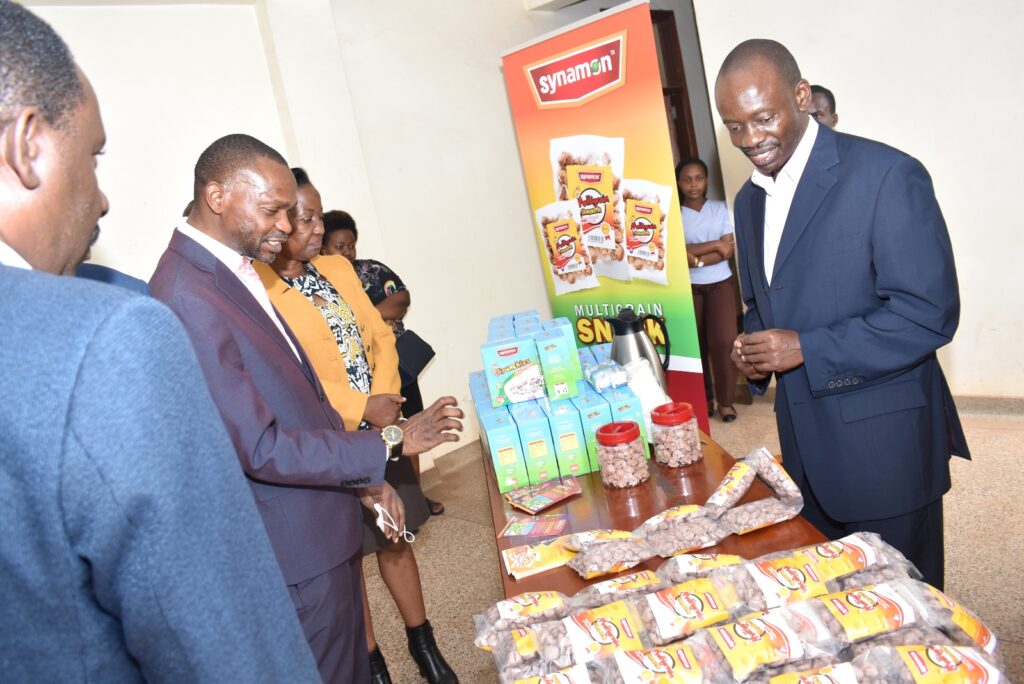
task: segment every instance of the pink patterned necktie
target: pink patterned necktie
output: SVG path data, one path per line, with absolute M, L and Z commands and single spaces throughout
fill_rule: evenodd
M 237 275 L 242 282 L 248 285 L 253 285 L 260 284 L 260 277 L 252 265 L 251 260 L 246 258 L 242 262 L 236 271 Z

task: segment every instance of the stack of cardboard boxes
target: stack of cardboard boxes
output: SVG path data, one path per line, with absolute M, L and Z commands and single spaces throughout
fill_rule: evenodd
M 636 421 L 643 429 L 644 421 L 640 403 L 628 388 L 622 387 L 599 394 L 582 378 L 586 367 L 609 359 L 610 344 L 581 349 L 576 348 L 573 326 L 566 317 L 541 322 L 535 310 L 492 318 L 488 330 L 488 341 L 481 348 L 484 370 L 471 373 L 469 379 L 471 395 L 480 424 L 481 439 L 491 456 L 499 490 L 503 492 L 567 475 L 580 475 L 599 470 L 595 433 L 601 426 L 613 421 Z

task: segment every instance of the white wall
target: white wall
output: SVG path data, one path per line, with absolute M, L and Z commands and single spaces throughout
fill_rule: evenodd
M 110 201 L 110 214 L 101 221 L 102 237 L 93 252 L 93 259 L 148 281 L 192 192 L 194 163 L 204 148 L 217 137 L 234 132 L 250 133 L 283 151 L 282 128 L 254 7 L 250 5 L 184 5 L 128 5 L 32 6 L 33 10 L 53 25 L 67 43 L 96 89 L 108 138 L 106 153 L 99 161 L 100 182 Z
M 1024 108 L 1019 69 L 1024 60 L 1024 44 L 1019 35 L 1024 22 L 1024 4 L 1007 0 L 973 3 L 921 0 L 813 4 L 788 0 L 768 4 L 753 0 L 694 0 L 709 85 L 712 89 L 719 66 L 730 49 L 747 38 L 762 37 L 779 40 L 793 52 L 806 79 L 829 87 L 836 94 L 840 130 L 885 142 L 918 157 L 930 171 L 950 232 L 956 258 L 962 304 L 960 328 L 953 342 L 939 354 L 955 394 L 1018 397 L 1024 395 L 1024 362 L 1016 351 L 1024 331 L 1018 272 L 1024 257 L 1024 215 L 1016 205 L 1020 173 L 1017 133 Z M 751 172 L 750 163 L 733 147 L 718 121 L 718 136 L 727 194 L 731 198 Z

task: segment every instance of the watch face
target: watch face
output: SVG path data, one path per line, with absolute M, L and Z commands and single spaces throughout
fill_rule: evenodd
M 400 427 L 390 425 L 383 428 L 381 434 L 383 441 L 390 446 L 398 445 L 403 439 L 403 433 Z

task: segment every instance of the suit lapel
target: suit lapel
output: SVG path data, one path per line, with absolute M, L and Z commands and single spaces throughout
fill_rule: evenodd
M 301 353 L 298 359 L 288 342 L 260 304 L 229 268 L 199 244 L 179 231 L 175 231 L 169 246 L 197 267 L 212 274 L 214 283 L 218 290 L 263 329 L 286 353 L 293 362 L 299 365 L 310 380 L 315 382 L 301 348 L 292 336 L 295 347 Z
M 839 162 L 836 146 L 836 133 L 823 126 L 819 130 L 812 151 L 799 182 L 786 221 L 773 269 L 772 282 L 777 282 L 776 277 L 784 266 L 786 261 L 807 228 L 811 219 L 830 190 L 837 181 L 837 177 L 829 170 Z M 762 220 L 759 224 L 763 226 L 763 202 L 762 206 Z
M 764 271 L 764 227 L 766 194 L 764 190 L 756 186 L 752 186 L 754 194 L 750 203 L 751 223 L 753 230 L 753 239 L 748 246 L 748 262 L 755 265 L 753 272 L 760 275 L 760 287 L 766 288 L 768 284 L 766 275 Z

